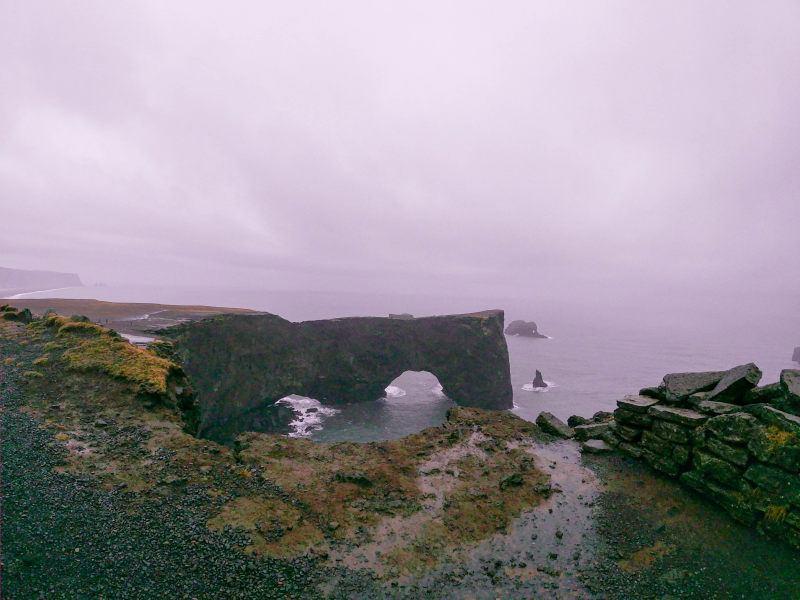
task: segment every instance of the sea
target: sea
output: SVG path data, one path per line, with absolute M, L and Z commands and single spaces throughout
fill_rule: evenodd
M 564 420 L 571 415 L 591 416 L 597 411 L 613 411 L 617 400 L 646 386 L 656 386 L 667 372 L 722 370 L 753 361 L 763 370 L 762 384 L 777 381 L 782 368 L 800 368 L 792 359 L 792 349 L 800 344 L 800 311 L 767 303 L 755 308 L 737 305 L 735 298 L 725 302 L 696 302 L 690 297 L 667 303 L 595 301 L 591 298 L 554 300 L 532 298 L 474 297 L 418 294 L 380 294 L 345 292 L 279 291 L 252 289 L 169 287 L 119 285 L 55 289 L 18 295 L 27 298 L 92 298 L 109 301 L 207 305 L 245 308 L 270 312 L 294 321 L 353 316 L 386 316 L 390 313 L 409 313 L 418 316 L 453 314 L 498 308 L 505 310 L 506 324 L 515 319 L 535 320 L 544 339 L 507 336 L 515 415 L 532 422 L 544 410 Z M 403 372 L 386 389 L 383 397 L 373 402 L 326 407 L 316 399 L 293 395 L 280 401 L 293 407 L 296 416 L 290 435 L 322 442 L 346 441 L 376 441 L 394 439 L 443 423 L 453 402 L 445 396 L 434 372 Z M 548 388 L 532 388 L 531 383 L 537 369 L 541 371 Z

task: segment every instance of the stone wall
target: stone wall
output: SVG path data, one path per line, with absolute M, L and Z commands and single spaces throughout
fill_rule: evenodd
M 659 387 L 643 389 L 640 394 L 619 399 L 610 428 L 601 432 L 602 439 L 622 453 L 641 460 L 715 502 L 737 520 L 748 525 L 758 526 L 800 548 L 800 398 L 800 370 L 784 370 L 778 383 L 756 388 L 761 372 L 752 363 L 724 372 L 671 374 L 666 376 Z

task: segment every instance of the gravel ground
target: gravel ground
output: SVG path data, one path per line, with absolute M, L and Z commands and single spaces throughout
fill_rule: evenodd
M 290 561 L 253 558 L 236 549 L 247 542 L 232 532 L 222 535 L 211 533 L 206 527 L 209 505 L 205 491 L 187 486 L 179 500 L 168 503 L 136 502 L 133 493 L 99 491 L 89 478 L 57 473 L 52 470 L 62 463 L 66 450 L 52 443 L 52 436 L 17 408 L 20 392 L 10 368 L 4 366 L 0 382 L 2 459 L 2 598 L 10 600 L 47 599 L 134 599 L 175 598 L 219 599 L 314 598 L 321 597 L 314 585 L 323 579 L 337 582 L 325 595 L 332 598 L 375 597 L 373 582 L 362 574 L 320 567 L 312 557 Z

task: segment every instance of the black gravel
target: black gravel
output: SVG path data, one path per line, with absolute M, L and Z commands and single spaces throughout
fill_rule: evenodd
M 38 599 L 226 599 L 317 598 L 322 596 L 315 584 L 323 580 L 336 582 L 324 595 L 330 598 L 375 597 L 373 581 L 362 573 L 321 567 L 315 557 L 286 560 L 255 558 L 239 551 L 250 542 L 234 530 L 215 535 L 205 527 L 211 505 L 203 488 L 187 486 L 183 494 L 163 501 L 138 501 L 131 492 L 100 490 L 90 478 L 54 472 L 67 451 L 52 442 L 52 432 L 38 428 L 39 424 L 18 410 L 21 395 L 13 369 L 4 366 L 0 376 L 2 465 L 2 598 L 11 600 Z

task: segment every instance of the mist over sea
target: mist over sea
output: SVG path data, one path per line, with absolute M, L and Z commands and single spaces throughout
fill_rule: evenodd
M 588 416 L 599 410 L 612 411 L 618 398 L 659 382 L 666 372 L 719 370 L 754 361 L 764 372 L 762 383 L 777 381 L 781 369 L 799 367 L 791 359 L 793 347 L 800 345 L 800 318 L 791 307 L 761 306 L 755 309 L 740 305 L 733 299 L 727 303 L 685 301 L 659 306 L 594 302 L 590 299 L 558 301 L 386 294 L 245 290 L 218 288 L 182 288 L 113 286 L 70 288 L 24 295 L 24 297 L 94 298 L 108 301 L 172 303 L 240 307 L 271 312 L 293 321 L 350 316 L 378 316 L 406 312 L 419 316 L 468 312 L 499 307 L 505 310 L 506 324 L 515 319 L 534 320 L 550 339 L 535 339 L 507 336 L 516 415 L 532 421 L 543 410 L 564 419 L 573 414 Z M 318 441 L 395 439 L 442 422 L 451 403 L 440 391 L 437 380 L 428 373 L 400 373 L 387 397 L 377 402 L 336 407 L 339 411 L 331 414 L 307 413 L 307 417 L 317 422 L 303 424 L 302 430 Z M 536 368 L 554 385 L 543 392 L 522 389 L 532 381 Z

